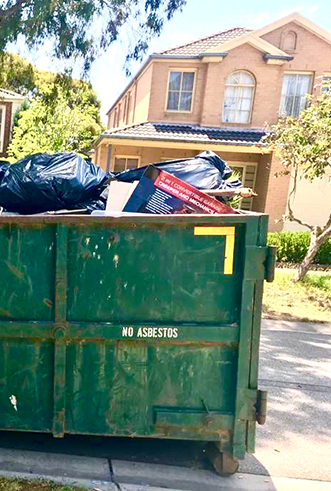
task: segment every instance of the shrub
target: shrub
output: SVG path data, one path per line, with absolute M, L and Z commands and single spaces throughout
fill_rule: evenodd
M 304 258 L 308 249 L 310 240 L 310 232 L 277 232 L 268 234 L 268 245 L 273 245 L 277 247 L 277 261 L 282 262 L 300 263 Z M 315 258 L 314 263 L 321 264 L 331 264 L 331 238 L 329 238 L 320 248 Z

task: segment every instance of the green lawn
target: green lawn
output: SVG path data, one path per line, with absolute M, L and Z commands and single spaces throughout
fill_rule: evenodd
M 68 486 L 61 485 L 57 485 L 53 483 L 39 480 L 37 482 L 36 480 L 28 481 L 17 479 L 9 479 L 0 477 L 0 491 L 86 491 L 86 489 Z
M 331 272 L 312 272 L 307 275 L 302 283 L 293 283 L 291 280 L 294 274 L 292 270 L 277 269 L 274 282 L 272 283 L 265 283 L 264 289 L 263 306 L 263 317 L 273 319 L 294 320 L 331 323 Z

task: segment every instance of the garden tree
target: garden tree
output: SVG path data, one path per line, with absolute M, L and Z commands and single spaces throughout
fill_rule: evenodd
M 22 95 L 26 95 L 33 92 L 36 87 L 36 81 L 35 79 L 37 70 L 34 66 L 18 55 L 4 52 L 0 52 L 0 87 L 4 89 L 16 91 Z
M 16 116 L 12 140 L 8 148 L 8 154 L 11 161 L 15 161 L 33 153 L 44 152 L 51 153 L 63 151 L 75 151 L 83 154 L 88 151 L 92 143 L 102 130 L 99 115 L 99 107 L 94 103 L 93 92 L 84 91 L 78 82 L 77 90 L 73 91 L 70 87 L 63 85 L 55 80 L 52 84 L 45 82 L 38 89 L 38 93 Z
M 127 59 L 140 59 L 147 49 L 150 39 L 161 32 L 165 19 L 170 19 L 177 10 L 181 10 L 187 0 L 0 0 L 0 51 L 5 51 L 8 43 L 16 41 L 22 35 L 29 48 L 35 48 L 43 44 L 47 39 L 52 42 L 54 56 L 60 59 L 84 59 L 84 69 L 87 71 L 93 61 L 100 52 L 104 51 L 118 38 L 121 28 L 131 26 L 133 38 Z
M 291 174 L 291 187 L 288 197 L 288 215 L 284 218 L 298 223 L 310 229 L 310 243 L 307 253 L 299 267 L 293 281 L 299 281 L 303 279 L 316 255 L 319 248 L 331 235 L 331 203 L 325 203 L 329 213 L 328 218 L 323 226 L 318 226 L 307 222 L 301 217 L 294 213 L 293 206 L 297 186 L 300 179 L 307 179 L 311 181 L 321 178 L 331 178 L 331 86 L 325 86 L 322 95 L 314 100 L 310 97 L 310 105 L 300 113 L 298 118 L 289 117 L 282 119 L 275 125 L 264 139 L 269 149 L 274 150 L 284 166 L 284 174 Z M 307 195 L 307 201 L 311 197 Z M 312 201 L 311 206 L 315 206 Z
M 4 89 L 12 90 L 26 96 L 30 101 L 34 96 L 41 95 L 46 102 L 51 102 L 52 98 L 56 100 L 59 91 L 65 91 L 69 106 L 78 105 L 83 109 L 87 106 L 93 106 L 96 122 L 100 124 L 100 103 L 97 98 L 97 96 L 90 83 L 86 81 L 72 78 L 72 71 L 68 69 L 64 73 L 60 74 L 39 70 L 23 58 L 16 54 L 6 53 L 0 53 L 0 87 Z
M 13 139 L 8 150 L 12 161 L 16 160 L 33 152 L 48 151 L 64 151 L 73 150 L 83 152 L 87 151 L 90 145 L 103 129 L 100 117 L 100 103 L 94 90 L 89 82 L 72 78 L 69 70 L 62 74 L 55 74 L 51 72 L 39 70 L 18 55 L 3 52 L 0 56 L 0 87 L 18 92 L 27 96 L 27 101 L 15 117 L 13 133 Z M 42 135 L 40 128 L 50 123 L 50 131 L 45 130 Z M 68 130 L 75 131 L 68 144 Z M 34 123 L 35 127 L 29 123 L 28 118 Z M 63 109 L 62 114 L 59 108 Z

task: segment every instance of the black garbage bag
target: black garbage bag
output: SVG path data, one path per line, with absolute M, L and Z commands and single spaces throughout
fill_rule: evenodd
M 24 214 L 31 214 L 64 209 L 72 210 L 84 208 L 90 211 L 97 209 L 105 209 L 106 199 L 102 197 L 102 193 L 107 186 L 110 177 L 99 167 L 74 153 L 59 153 L 52 155 L 39 153 L 29 156 L 14 164 L 0 163 L 0 204 L 6 211 Z
M 0 183 L 2 179 L 10 164 L 8 162 L 4 161 L 0 161 Z
M 205 151 L 192 158 L 169 161 L 153 164 L 157 168 L 168 172 L 183 180 L 201 190 L 212 189 L 231 189 L 243 187 L 241 181 L 237 179 L 231 180 L 232 171 L 228 164 L 212 151 Z M 114 173 L 116 179 L 125 182 L 132 182 L 140 179 L 147 167 L 146 166 L 135 169 L 132 169 L 118 173 Z

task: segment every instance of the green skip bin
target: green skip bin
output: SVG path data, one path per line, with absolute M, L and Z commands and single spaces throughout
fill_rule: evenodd
M 275 261 L 274 249 L 266 246 L 267 215 L 254 213 L 231 215 L 190 215 L 102 217 L 96 216 L 0 216 L 0 407 L 0 429 L 49 432 L 58 438 L 68 434 L 81 434 L 194 440 L 206 442 L 208 454 L 218 472 L 224 475 L 234 473 L 245 453 L 254 451 L 256 422 L 264 423 L 266 414 L 266 393 L 257 387 L 262 294 L 264 280 L 272 281 Z

